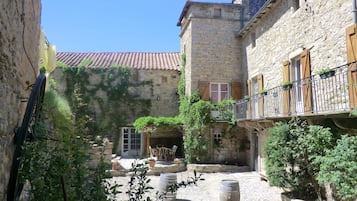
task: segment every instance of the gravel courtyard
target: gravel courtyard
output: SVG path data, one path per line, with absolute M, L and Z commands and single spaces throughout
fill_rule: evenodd
M 281 199 L 280 194 L 282 190 L 278 188 L 269 186 L 268 182 L 261 181 L 259 175 L 255 172 L 240 172 L 238 173 L 203 173 L 204 181 L 199 181 L 197 186 L 191 186 L 186 188 L 182 188 L 178 190 L 176 197 L 178 201 L 219 201 L 220 189 L 221 180 L 226 179 L 233 179 L 239 181 L 240 195 L 240 201 L 280 201 Z M 151 191 L 151 198 L 155 198 L 155 193 L 158 189 L 160 184 L 159 180 L 160 176 L 148 176 L 151 180 L 150 185 L 154 188 L 152 193 Z M 127 188 L 127 183 L 130 177 L 126 176 L 127 177 L 115 177 L 111 180 L 124 185 L 124 186 L 120 188 L 121 191 L 125 192 Z M 186 171 L 177 173 L 177 182 L 186 181 L 187 178 L 193 176 L 193 172 Z M 124 200 L 128 200 L 124 192 L 118 196 L 117 200 L 120 201 Z

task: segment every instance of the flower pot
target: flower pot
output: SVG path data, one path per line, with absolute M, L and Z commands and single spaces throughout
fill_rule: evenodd
M 288 90 L 292 88 L 293 84 L 292 83 L 290 84 L 286 84 L 282 85 L 282 87 L 284 90 Z
M 153 168 L 155 166 L 156 162 L 157 161 L 151 160 L 149 160 L 148 163 L 150 168 Z
M 322 79 L 326 79 L 335 75 L 335 71 L 333 70 L 319 74 L 320 78 Z
M 261 92 L 260 95 L 262 96 L 266 96 L 267 94 L 266 90 L 265 92 Z

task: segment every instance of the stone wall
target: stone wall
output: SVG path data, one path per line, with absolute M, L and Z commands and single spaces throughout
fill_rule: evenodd
M 346 49 L 345 28 L 352 23 L 351 2 L 346 0 L 326 1 L 322 0 L 312 1 L 313 0 L 301 1 L 299 10 L 294 8 L 293 0 L 277 1 L 271 10 L 262 18 L 241 38 L 243 49 L 243 56 L 242 65 L 243 69 L 247 69 L 246 78 L 249 79 L 255 76 L 259 73 L 263 73 L 264 79 L 264 88 L 270 89 L 281 84 L 283 77 L 283 72 L 282 70 L 283 62 L 297 56 L 302 52 L 303 48 L 309 49 L 311 56 L 311 68 L 312 74 L 316 74 L 316 70 L 326 67 L 334 68 L 340 65 L 346 63 Z M 251 43 L 255 34 L 255 48 Z
M 27 103 L 21 100 L 29 97 L 30 91 L 29 86 L 34 83 L 38 73 L 40 25 L 40 0 L 27 1 L 15 0 L 2 0 L 0 3 L 0 90 L 0 181 L 0 200 L 6 200 L 7 185 L 11 168 L 12 157 L 14 148 L 13 144 L 14 130 L 16 127 L 20 126 L 25 108 Z
M 328 1 L 320 0 L 312 0 L 300 1 L 300 8 L 296 8 L 295 1 L 291 0 L 285 1 L 277 1 L 271 9 L 262 17 L 241 37 L 242 47 L 242 68 L 246 69 L 245 78 L 250 79 L 262 73 L 264 77 L 264 88 L 269 89 L 279 86 L 283 80 L 283 62 L 300 55 L 304 49 L 310 49 L 311 65 L 311 71 L 312 75 L 316 74 L 317 70 L 327 67 L 333 68 L 341 65 L 347 63 L 345 29 L 352 24 L 351 1 L 343 0 Z M 265 130 L 259 133 L 258 140 L 258 172 L 265 174 L 263 146 L 269 133 Z M 255 37 L 255 46 L 252 44 Z M 272 108 L 272 106 L 266 105 L 268 107 Z
M 129 94 L 136 98 L 130 103 L 119 100 L 119 108 L 114 108 L 117 112 L 117 117 L 123 121 L 120 126 L 132 126 L 132 123 L 138 118 L 144 116 L 160 116 L 173 117 L 177 115 L 179 106 L 178 99 L 177 89 L 179 78 L 179 71 L 163 70 L 147 70 L 131 69 L 131 76 L 130 83 L 137 83 L 150 82 L 152 83 L 129 88 Z M 113 105 L 108 104 L 108 94 L 101 90 L 97 90 L 94 94 L 90 93 L 85 95 L 90 96 L 90 109 L 95 115 L 95 120 L 99 127 L 100 122 L 107 122 L 110 117 L 108 114 L 103 114 L 102 107 L 109 108 L 113 106 Z M 59 93 L 65 97 L 65 93 L 67 85 L 65 78 L 61 69 L 59 67 L 50 75 L 56 80 Z M 89 83 L 85 85 L 87 89 L 93 89 L 99 84 L 104 77 L 108 77 L 108 73 L 104 71 L 101 73 L 90 73 L 88 79 Z M 119 137 L 119 141 L 113 142 L 118 144 L 113 151 L 116 153 L 121 153 L 122 141 L 121 137 Z M 110 135 L 113 137 L 121 132 L 120 128 L 115 128 L 114 124 Z M 149 105 L 137 105 L 141 103 L 134 101 L 140 99 L 151 101 Z M 143 114 L 143 110 L 149 111 L 149 114 Z M 98 101 L 99 98 L 104 101 Z M 110 139 L 114 141 L 115 137 Z
M 193 3 L 190 7 L 185 17 L 182 21 L 181 28 L 181 50 L 186 53 L 186 67 L 185 71 L 186 85 L 186 91 L 188 94 L 197 89 L 199 81 L 222 82 L 241 81 L 242 73 L 240 66 L 240 50 L 238 41 L 235 37 L 234 32 L 238 31 L 241 23 L 240 19 L 241 15 L 240 12 L 241 6 L 237 4 L 227 4 Z M 221 15 L 217 17 L 217 10 L 220 10 Z

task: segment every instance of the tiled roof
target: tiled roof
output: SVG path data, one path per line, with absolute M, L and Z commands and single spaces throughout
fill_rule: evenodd
M 56 60 L 69 66 L 78 66 L 83 65 L 86 67 L 101 67 L 106 68 L 110 67 L 114 65 L 125 66 L 137 69 L 156 70 L 180 70 L 180 52 L 161 53 L 141 52 L 89 52 L 85 53 L 71 52 L 58 52 L 56 56 Z

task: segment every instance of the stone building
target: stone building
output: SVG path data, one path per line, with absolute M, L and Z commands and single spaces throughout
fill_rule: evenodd
M 187 55 L 186 74 L 186 92 L 190 94 L 197 89 L 201 89 L 204 82 L 208 87 L 206 91 L 208 95 L 201 93 L 202 98 L 208 97 L 211 101 L 215 100 L 215 85 L 224 83 L 228 84 L 235 82 L 239 83 L 241 94 L 246 95 L 250 99 L 242 99 L 236 102 L 236 118 L 239 126 L 246 129 L 246 133 L 235 133 L 239 136 L 246 134 L 249 138 L 250 144 L 246 161 L 252 169 L 264 174 L 264 156 L 262 148 L 266 138 L 269 134 L 267 128 L 271 127 L 276 121 L 287 120 L 294 116 L 298 116 L 305 119 L 310 123 L 319 124 L 329 120 L 345 131 L 353 134 L 353 127 L 349 113 L 356 107 L 357 100 L 354 75 L 356 66 L 355 62 L 357 53 L 356 30 L 356 22 L 352 22 L 352 2 L 347 0 L 326 1 L 320 0 L 261 0 L 257 1 L 249 0 L 236 0 L 231 3 L 217 3 L 187 2 L 182 11 L 177 25 L 181 27 L 181 51 Z M 334 69 L 335 75 L 326 79 L 318 77 L 318 71 L 327 67 Z M 281 86 L 285 82 L 292 82 L 292 88 L 285 91 Z M 234 88 L 231 84 L 230 92 L 234 95 Z M 266 91 L 266 95 L 260 93 Z
M 38 74 L 39 54 L 40 22 L 40 0 L 31 1 L 9 0 L 2 0 L 0 3 L 0 90 L 0 156 L 1 160 L 0 167 L 0 200 L 6 200 L 7 189 L 13 156 L 14 146 L 13 142 L 14 134 L 14 129 L 20 126 L 23 116 L 28 98 L 31 91 L 31 86 L 35 81 Z
M 144 116 L 151 116 L 158 117 L 160 116 L 173 117 L 178 114 L 178 102 L 177 87 L 179 79 L 180 63 L 180 56 L 179 52 L 169 53 L 124 52 L 104 53 L 106 52 L 94 53 L 85 53 L 59 52 L 56 57 L 58 62 L 57 69 L 52 73 L 52 77 L 57 81 L 58 91 L 67 98 L 66 91 L 74 83 L 68 83 L 64 72 L 60 65 L 85 69 L 88 73 L 97 71 L 100 73 L 92 73 L 88 74 L 88 80 L 83 80 L 84 76 L 79 79 L 86 85 L 86 96 L 90 97 L 89 107 L 91 111 L 91 115 L 98 124 L 105 124 L 111 121 L 116 125 L 109 125 L 111 131 L 103 131 L 112 136 L 119 136 L 111 140 L 118 144 L 115 148 L 114 152 L 124 157 L 129 156 L 138 156 L 146 153 L 147 147 L 146 137 L 137 133 L 132 125 L 137 118 Z M 128 89 L 126 97 L 132 97 L 127 101 L 122 98 L 117 97 L 113 102 L 109 102 L 114 95 L 107 91 L 110 84 L 107 84 L 103 89 L 102 83 L 112 79 L 113 93 L 122 93 L 118 84 L 123 79 L 122 75 L 117 76 L 110 68 L 121 66 L 127 67 L 130 71 L 130 77 L 128 81 L 131 83 Z M 162 145 L 171 148 L 174 144 L 178 146 L 178 154 L 182 156 L 182 134 L 175 130 L 170 131 L 164 131 L 151 136 L 151 146 Z M 110 108 L 104 111 L 104 107 L 117 107 L 115 108 Z M 107 115 L 112 111 L 116 112 L 112 115 Z M 115 118 L 119 119 L 115 122 L 111 120 Z M 96 88 L 95 92 L 91 93 Z M 73 77 L 70 79 L 77 79 Z
M 241 28 L 244 23 L 245 18 L 247 18 L 242 5 L 238 4 L 207 3 L 187 1 L 179 18 L 177 25 L 181 27 L 180 38 L 181 36 L 181 51 L 186 55 L 185 74 L 185 91 L 187 95 L 191 95 L 194 91 L 198 90 L 203 100 L 210 101 L 215 104 L 222 100 L 231 98 L 237 100 L 242 99 L 242 84 L 245 82 L 243 69 L 241 65 L 240 49 L 240 45 L 235 35 Z M 209 162 L 224 163 L 247 164 L 247 154 L 245 129 L 236 128 L 231 130 L 227 121 L 220 121 L 212 126 L 205 132 L 209 142 L 209 149 L 207 156 Z M 217 111 L 213 111 L 213 116 Z

